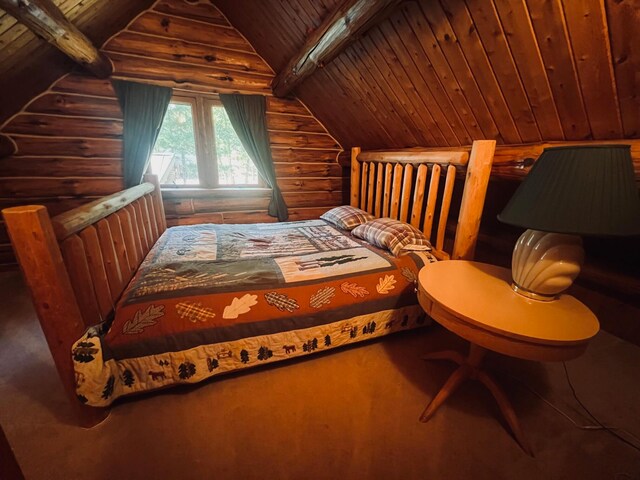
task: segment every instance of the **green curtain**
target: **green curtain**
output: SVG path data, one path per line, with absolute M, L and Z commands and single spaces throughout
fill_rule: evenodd
M 112 80 L 113 87 L 117 95 L 123 114 L 124 123 L 123 134 L 124 155 L 123 170 L 125 187 L 128 188 L 140 184 L 143 176 L 148 166 L 153 149 L 172 95 L 172 88 L 119 80 Z
M 279 221 L 286 221 L 288 217 L 288 210 L 277 183 L 270 146 L 270 142 L 266 124 L 266 101 L 264 96 L 256 95 L 220 94 L 220 99 L 228 115 L 232 125 L 247 153 L 254 163 L 260 175 L 272 190 L 272 195 L 268 210 L 270 216 L 277 217 Z

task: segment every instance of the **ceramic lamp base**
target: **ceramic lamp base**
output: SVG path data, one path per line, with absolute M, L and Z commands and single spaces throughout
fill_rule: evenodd
M 515 246 L 512 259 L 512 275 L 513 281 L 512 288 L 519 294 L 536 300 L 547 301 L 554 300 L 559 294 L 570 286 L 579 273 L 584 257 L 584 252 L 581 239 L 575 235 L 542 232 L 535 230 L 527 230 L 521 236 Z

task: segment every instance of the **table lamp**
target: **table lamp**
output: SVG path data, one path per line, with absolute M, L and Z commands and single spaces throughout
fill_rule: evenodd
M 527 229 L 517 241 L 512 258 L 512 287 L 517 293 L 536 300 L 551 301 L 570 286 L 578 275 L 584 258 L 581 236 L 628 236 L 640 234 L 640 202 L 629 145 L 600 145 L 596 146 L 575 146 L 546 148 L 498 217 L 501 222 Z

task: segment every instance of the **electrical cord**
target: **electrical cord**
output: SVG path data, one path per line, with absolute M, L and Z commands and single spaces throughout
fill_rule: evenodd
M 640 452 L 640 447 L 634 444 L 623 437 L 616 432 L 616 430 L 624 431 L 628 434 L 631 434 L 625 430 L 610 427 L 605 425 L 597 418 L 594 415 L 584 404 L 578 397 L 574 387 L 571 381 L 567 367 L 566 362 L 562 362 L 564 369 L 566 378 L 569 386 L 572 392 L 574 398 L 577 402 L 584 410 L 593 420 L 597 424 L 603 429 L 624 443 Z M 633 435 L 631 435 L 634 439 L 638 440 L 638 438 Z
M 623 432 L 640 444 L 640 439 L 632 433 L 622 428 L 607 426 L 601 423 L 578 398 L 569 376 L 565 362 L 563 362 L 566 378 L 574 397 L 578 403 L 598 425 L 580 425 L 569 415 L 528 385 L 522 380 L 509 372 L 499 369 L 500 373 L 504 374 L 518 382 L 522 386 L 536 396 L 569 421 L 577 428 L 583 430 L 605 430 L 623 442 L 640 452 L 640 448 L 617 433 L 617 431 Z

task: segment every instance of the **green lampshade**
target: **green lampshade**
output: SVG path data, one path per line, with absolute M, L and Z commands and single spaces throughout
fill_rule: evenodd
M 640 203 L 629 145 L 602 145 L 598 146 L 579 146 L 546 148 L 543 152 L 498 218 L 501 222 L 529 229 L 551 232 L 582 235 L 615 236 L 640 235 Z

